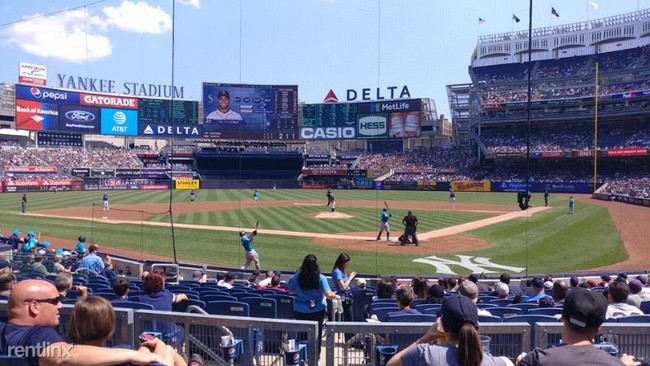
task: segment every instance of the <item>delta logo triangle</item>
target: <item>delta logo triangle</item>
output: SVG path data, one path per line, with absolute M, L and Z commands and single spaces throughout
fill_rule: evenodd
M 324 103 L 338 103 L 339 101 L 336 95 L 333 91 L 331 88 L 324 99 Z
M 150 125 L 147 125 L 143 132 L 143 134 L 150 135 L 154 133 L 153 130 Z

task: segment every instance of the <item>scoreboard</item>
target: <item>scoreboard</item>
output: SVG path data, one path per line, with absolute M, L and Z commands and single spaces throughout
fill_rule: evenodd
M 303 118 L 301 127 L 308 127 L 353 126 L 357 123 L 358 113 L 358 103 L 338 103 L 336 104 L 307 104 L 303 106 Z
M 182 124 L 198 124 L 198 102 L 194 101 L 176 100 L 172 101 L 167 99 L 160 99 L 140 98 L 138 108 L 139 124 L 146 124 L 173 125 Z
M 294 85 L 255 85 L 237 84 L 203 83 L 203 109 L 204 136 L 208 138 L 272 140 L 298 140 L 298 87 Z M 220 104 L 220 97 L 223 104 Z

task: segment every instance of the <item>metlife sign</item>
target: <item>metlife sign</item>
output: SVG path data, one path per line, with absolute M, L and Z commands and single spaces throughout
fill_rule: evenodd
M 149 136 L 154 137 L 158 136 L 173 137 L 188 137 L 203 138 L 203 130 L 202 126 L 196 125 L 168 125 L 148 124 L 148 125 L 139 125 L 139 135 L 144 136 Z
M 357 137 L 361 139 L 364 138 L 380 138 L 388 136 L 388 116 L 385 114 L 375 114 L 373 115 L 359 116 L 357 127 L 358 132 Z

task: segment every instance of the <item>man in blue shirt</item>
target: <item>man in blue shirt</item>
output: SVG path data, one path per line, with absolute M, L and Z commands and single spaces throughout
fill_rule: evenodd
M 86 238 L 84 235 L 80 235 L 78 238 L 78 242 L 75 247 L 75 251 L 79 254 L 83 254 L 82 255 L 86 253 L 86 248 L 85 241 L 86 243 Z
M 537 277 L 532 279 L 530 283 L 531 287 L 531 294 L 525 297 L 523 300 L 524 303 L 537 303 L 542 298 L 546 296 L 544 289 L 544 281 L 540 278 Z
M 253 194 L 253 198 L 255 206 L 258 202 L 259 198 L 259 193 L 256 189 Z
M 253 262 L 255 263 L 255 267 L 258 271 L 260 268 L 259 254 L 255 251 L 253 241 L 254 237 L 258 234 L 256 229 L 249 234 L 242 230 L 239 234 L 241 243 L 246 252 L 246 260 L 244 264 L 239 269 L 244 270 Z
M 79 268 L 85 268 L 99 274 L 104 270 L 105 266 L 103 260 L 96 253 L 97 249 L 97 245 L 92 244 L 88 249 L 89 252 L 88 255 L 84 256 L 80 263 Z

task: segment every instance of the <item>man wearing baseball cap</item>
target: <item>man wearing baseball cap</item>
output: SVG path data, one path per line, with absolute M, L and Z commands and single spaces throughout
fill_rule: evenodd
M 601 324 L 604 322 L 607 309 L 607 301 L 602 294 L 584 289 L 577 288 L 569 292 L 564 304 L 561 319 L 563 323 L 562 336 L 563 343 L 559 346 L 546 349 L 536 349 L 527 354 L 523 354 L 518 357 L 517 366 L 557 366 L 602 365 L 606 366 L 639 365 L 639 363 L 634 361 L 634 357 L 624 354 L 619 359 L 598 348 L 594 347 L 594 337 L 599 333 Z
M 238 113 L 230 109 L 230 95 L 228 91 L 224 90 L 220 90 L 217 95 L 218 109 L 210 113 L 206 116 L 206 120 L 227 121 L 232 121 L 239 122 L 243 121 L 242 116 Z

